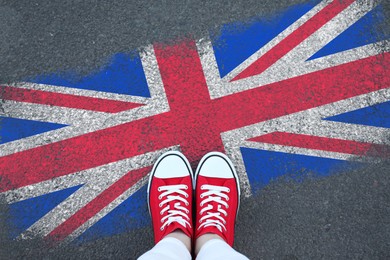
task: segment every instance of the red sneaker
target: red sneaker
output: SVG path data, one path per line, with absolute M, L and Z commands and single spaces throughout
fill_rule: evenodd
M 192 239 L 193 234 L 192 221 L 192 183 L 193 175 L 191 167 L 185 156 L 179 152 L 175 151 L 170 151 L 160 156 L 154 166 L 150 175 L 148 186 L 148 204 L 153 226 L 155 241 L 156 244 L 168 234 L 178 229 L 182 230 L 186 234 Z
M 196 223 L 195 239 L 204 234 L 211 233 L 216 234 L 223 238 L 232 247 L 234 240 L 234 229 L 236 217 L 238 212 L 240 195 L 239 180 L 233 165 L 229 158 L 224 154 L 217 152 L 212 152 L 205 155 L 201 160 L 196 171 L 195 178 Z

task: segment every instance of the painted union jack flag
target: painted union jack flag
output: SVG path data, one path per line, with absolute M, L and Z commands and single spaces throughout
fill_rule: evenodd
M 22 82 L 2 85 L 3 112 L 1 116 L 0 173 L 0 196 L 9 206 L 9 222 L 10 236 L 15 239 L 44 237 L 65 243 L 86 241 L 127 231 L 148 225 L 145 186 L 149 170 L 157 157 L 167 150 L 180 149 L 189 159 L 194 167 L 205 153 L 214 150 L 226 152 L 236 164 L 242 186 L 242 193 L 247 196 L 259 191 L 271 181 L 285 174 L 325 176 L 389 158 L 390 98 L 389 44 L 388 37 L 383 31 L 384 18 L 381 3 L 377 1 L 312 1 L 291 7 L 270 17 L 254 19 L 250 22 L 224 25 L 218 32 L 211 32 L 202 39 L 188 39 L 169 45 L 158 44 L 147 46 L 137 53 L 115 55 L 107 66 L 87 76 L 79 76 L 71 72 L 38 76 Z

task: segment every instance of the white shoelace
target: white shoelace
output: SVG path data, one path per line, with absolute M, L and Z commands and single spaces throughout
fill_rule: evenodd
M 227 212 L 222 208 L 222 204 L 227 210 L 228 206 L 228 203 L 221 199 L 229 200 L 229 196 L 224 193 L 229 193 L 230 189 L 226 187 L 221 186 L 207 185 L 203 185 L 199 188 L 202 190 L 206 190 L 206 192 L 201 193 L 200 198 L 205 198 L 200 203 L 200 208 L 207 203 L 212 202 L 218 203 L 217 209 L 214 209 L 213 205 L 209 204 L 205 207 L 201 209 L 200 214 L 201 215 L 206 212 L 206 215 L 199 219 L 199 223 L 201 223 L 198 229 L 201 229 L 202 227 L 213 226 L 217 227 L 220 232 L 222 232 L 222 227 L 226 232 L 226 228 L 225 226 L 226 222 L 225 217 L 227 216 Z
M 159 212 L 162 216 L 167 210 L 169 215 L 164 216 L 161 220 L 162 223 L 164 223 L 161 228 L 162 230 L 173 222 L 177 222 L 183 226 L 189 225 L 190 228 L 192 226 L 189 222 L 190 219 L 188 215 L 190 211 L 181 205 L 183 202 L 186 206 L 190 205 L 188 201 L 182 197 L 178 195 L 170 195 L 175 193 L 183 195 L 186 199 L 190 196 L 184 190 L 188 190 L 188 186 L 183 184 L 179 185 L 174 185 L 160 186 L 158 189 L 159 192 L 164 191 L 164 192 L 160 194 L 158 198 L 161 200 L 165 197 L 167 198 L 158 204 L 161 209 L 166 203 L 167 205 Z M 175 202 L 173 208 L 171 210 L 170 202 Z

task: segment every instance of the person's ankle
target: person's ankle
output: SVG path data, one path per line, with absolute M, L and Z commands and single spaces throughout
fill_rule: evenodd
M 170 237 L 175 238 L 182 242 L 191 254 L 192 247 L 191 249 L 191 238 L 182 231 L 179 229 L 176 230 L 166 235 L 165 237 Z
M 225 241 L 223 238 L 216 234 L 212 233 L 207 233 L 198 237 L 195 242 L 195 255 L 199 255 L 198 254 L 203 246 L 209 241 L 215 239 L 219 239 L 223 241 Z

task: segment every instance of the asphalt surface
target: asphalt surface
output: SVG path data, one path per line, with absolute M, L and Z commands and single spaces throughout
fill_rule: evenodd
M 86 73 L 99 68 L 114 54 L 120 52 L 129 52 L 151 43 L 171 41 L 191 35 L 196 38 L 202 36 L 205 31 L 216 28 L 223 24 L 236 21 L 244 21 L 259 16 L 263 16 L 292 4 L 305 2 L 304 0 L 296 1 L 258 1 L 254 0 L 248 1 L 207 1 L 183 0 L 146 2 L 140 0 L 124 1 L 100 1 L 96 0 L 78 1 L 52 1 L 48 0 L 26 1 L 1 0 L 0 5 L 0 22 L 1 26 L 0 43 L 0 68 L 0 82 L 19 80 L 26 77 L 49 72 L 55 72 L 70 69 Z
M 223 24 L 235 21 L 247 21 L 255 17 L 260 17 L 292 4 L 306 1 L 201 1 L 154 1 L 150 4 L 143 1 L 27 1 L 1 0 L 0 8 L 0 83 L 19 81 L 31 76 L 70 69 L 78 71 L 82 75 L 98 69 L 114 54 L 139 49 L 149 43 L 173 41 L 187 36 L 200 37 L 205 30 L 218 28 Z M 237 226 L 235 247 L 252 259 L 390 259 L 390 162 L 385 162 L 354 171 L 347 172 L 321 179 L 306 177 L 300 183 L 285 177 L 269 185 L 258 194 L 242 201 Z M 153 235 L 150 227 L 80 245 L 60 248 L 51 248 L 42 240 L 10 241 L 7 236 L 7 205 L 0 205 L 0 259 L 78 259 L 82 258 L 91 259 L 134 259 L 153 246 Z M 390 5 L 384 2 L 386 19 Z

